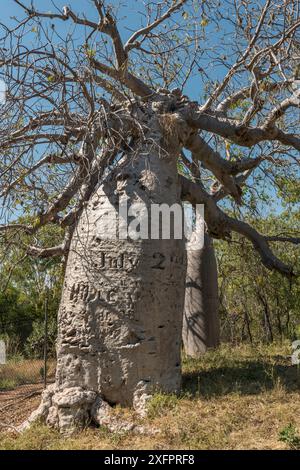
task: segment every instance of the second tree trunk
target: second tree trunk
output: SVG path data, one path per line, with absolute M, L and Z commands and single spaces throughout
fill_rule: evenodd
M 214 348 L 218 346 L 220 341 L 220 330 L 218 312 L 218 279 L 216 258 L 212 241 L 206 233 L 204 239 L 204 244 L 202 249 L 188 251 L 187 258 L 187 271 L 186 286 L 185 303 L 183 323 L 183 343 L 186 354 L 193 357 L 198 357 L 204 353 L 209 348 Z

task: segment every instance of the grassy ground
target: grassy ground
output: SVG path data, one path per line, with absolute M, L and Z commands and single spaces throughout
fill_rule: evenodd
M 0 365 L 0 391 L 5 390 L 10 390 L 20 385 L 37 383 L 43 381 L 43 372 L 44 364 L 43 360 L 35 359 L 37 360 L 18 358 L 9 361 L 4 365 Z M 55 367 L 55 361 L 49 359 L 48 364 L 48 375 L 53 375 Z
M 182 449 L 277 449 L 300 448 L 300 372 L 297 366 L 291 366 L 290 345 L 281 346 L 263 347 L 233 347 L 224 346 L 215 352 L 210 352 L 198 360 L 185 360 L 183 390 L 180 396 L 157 394 L 151 401 L 147 418 L 140 423 L 159 431 L 154 434 L 143 435 L 130 432 L 112 433 L 104 429 L 90 429 L 70 438 L 61 437 L 57 432 L 49 429 L 42 425 L 37 425 L 22 435 L 0 434 L 0 449 Z M 115 409 L 115 413 L 121 416 L 136 418 L 130 410 Z

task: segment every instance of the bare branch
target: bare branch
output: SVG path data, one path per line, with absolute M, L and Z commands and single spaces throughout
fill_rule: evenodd
M 67 249 L 64 244 L 62 244 L 54 247 L 44 248 L 42 248 L 34 246 L 27 246 L 27 254 L 30 256 L 37 257 L 41 258 L 60 257 L 67 253 Z
M 255 128 L 242 125 L 234 124 L 228 120 L 219 118 L 206 113 L 194 113 L 194 115 L 189 114 L 186 118 L 187 123 L 194 129 L 200 129 L 217 134 L 243 147 L 251 147 L 263 141 L 271 140 L 272 141 L 276 140 L 286 145 L 293 146 L 296 150 L 300 150 L 300 138 L 296 135 L 286 133 L 274 126 L 267 129 L 260 127 Z
M 264 21 L 269 7 L 272 0 L 267 0 L 262 10 L 257 26 L 253 35 L 246 49 L 242 55 L 232 67 L 229 71 L 225 77 L 223 81 L 210 96 L 200 110 L 205 111 L 209 109 L 214 101 L 216 100 L 225 88 L 237 69 L 245 62 L 257 40 Z
M 22 172 L 22 174 L 9 184 L 5 188 L 0 194 L 0 197 L 4 197 L 18 184 L 28 176 L 32 174 L 41 167 L 45 165 L 52 164 L 61 164 L 59 165 L 67 164 L 72 162 L 76 162 L 76 156 L 71 156 L 68 158 L 53 154 L 44 157 L 35 164 Z
M 253 87 L 255 87 L 255 95 L 266 93 L 268 97 L 271 92 L 279 91 L 286 88 L 290 87 L 294 82 L 293 80 L 276 81 L 272 82 L 258 81 L 256 77 L 256 79 L 252 81 L 251 85 L 242 88 L 234 92 L 229 94 L 224 100 L 220 102 L 216 108 L 217 112 L 226 116 L 227 112 L 231 106 L 236 104 L 239 101 L 251 97 L 253 91 Z M 264 101 L 260 95 L 259 97 L 259 101 Z
M 232 162 L 230 162 L 222 158 L 220 154 L 212 149 L 199 135 L 193 135 L 184 145 L 192 152 L 193 160 L 199 160 L 203 162 L 207 168 L 211 171 L 238 203 L 241 203 L 241 191 L 233 176 L 246 170 L 257 167 L 261 163 L 261 158 L 248 159 Z
M 229 195 L 229 193 L 227 189 L 223 186 L 217 188 L 212 191 L 212 195 L 213 199 L 217 202 Z M 255 168 L 253 168 L 246 171 L 234 179 L 236 185 L 240 187 L 242 187 L 246 182 L 249 177 L 252 173 L 254 169 Z
M 125 69 L 120 71 L 104 64 L 93 58 L 91 58 L 91 64 L 98 70 L 112 78 L 120 82 L 126 86 L 134 93 L 139 96 L 146 98 L 150 98 L 154 95 L 154 91 L 140 79 L 129 72 Z
M 24 232 L 30 234 L 32 234 L 33 230 L 33 228 L 24 224 L 14 223 L 12 224 L 1 224 L 0 227 L 0 233 L 2 232 L 15 231 L 20 232 Z
M 182 191 L 182 199 L 190 202 L 193 204 L 205 204 L 205 220 L 211 235 L 218 238 L 228 238 L 231 231 L 235 231 L 248 239 L 259 254 L 264 265 L 270 270 L 276 270 L 282 274 L 289 277 L 294 274 L 291 267 L 288 266 L 276 257 L 270 248 L 265 237 L 258 232 L 246 222 L 235 219 L 225 214 L 216 204 L 212 197 L 206 193 L 202 185 L 196 184 L 182 176 L 180 176 Z
M 270 242 L 276 242 L 291 243 L 296 245 L 300 244 L 300 238 L 298 237 L 284 236 L 276 235 L 278 236 L 273 235 L 275 236 L 265 236 L 265 239 Z
M 289 107 L 296 107 L 300 108 L 300 89 L 296 90 L 292 96 L 284 100 L 271 111 L 264 124 L 263 128 L 267 130 L 273 127 L 276 120 L 280 118 L 285 112 Z
M 181 0 L 178 2 L 175 1 L 173 5 L 162 15 L 153 22 L 146 26 L 147 27 L 142 28 L 137 31 L 129 38 L 124 47 L 125 51 L 127 52 L 131 50 L 132 48 L 136 47 L 136 42 L 139 37 L 147 35 L 148 33 L 154 29 L 160 24 L 170 17 L 174 12 L 178 10 L 185 4 L 187 0 Z

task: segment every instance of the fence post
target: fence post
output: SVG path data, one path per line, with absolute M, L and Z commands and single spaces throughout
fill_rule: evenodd
M 44 317 L 44 388 L 48 387 L 47 386 L 47 360 L 48 332 L 48 288 L 46 285 L 45 294 Z

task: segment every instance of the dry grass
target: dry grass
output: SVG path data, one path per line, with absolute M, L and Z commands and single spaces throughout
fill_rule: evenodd
M 183 390 L 180 396 L 158 394 L 152 399 L 147 419 L 141 422 L 159 430 L 156 435 L 140 435 L 132 433 L 111 433 L 104 429 L 89 429 L 71 438 L 63 438 L 55 431 L 39 425 L 19 436 L 4 434 L 0 435 L 0 449 L 149 449 L 154 450 L 173 449 L 278 449 L 297 448 L 300 444 L 299 431 L 300 433 L 300 376 L 297 367 L 291 365 L 290 348 L 287 344 L 282 346 L 262 347 L 240 347 L 234 348 L 224 346 L 215 352 L 210 352 L 199 360 L 185 360 Z M 134 416 L 130 410 L 117 409 L 115 413 Z
M 44 365 L 43 361 L 38 359 L 37 360 L 18 358 L 14 360 L 10 360 L 6 365 L 0 365 L 0 390 L 9 390 L 21 385 L 38 383 L 43 380 L 43 371 Z M 55 363 L 52 359 L 52 361 L 48 361 L 48 374 L 49 376 L 53 375 L 55 367 Z

